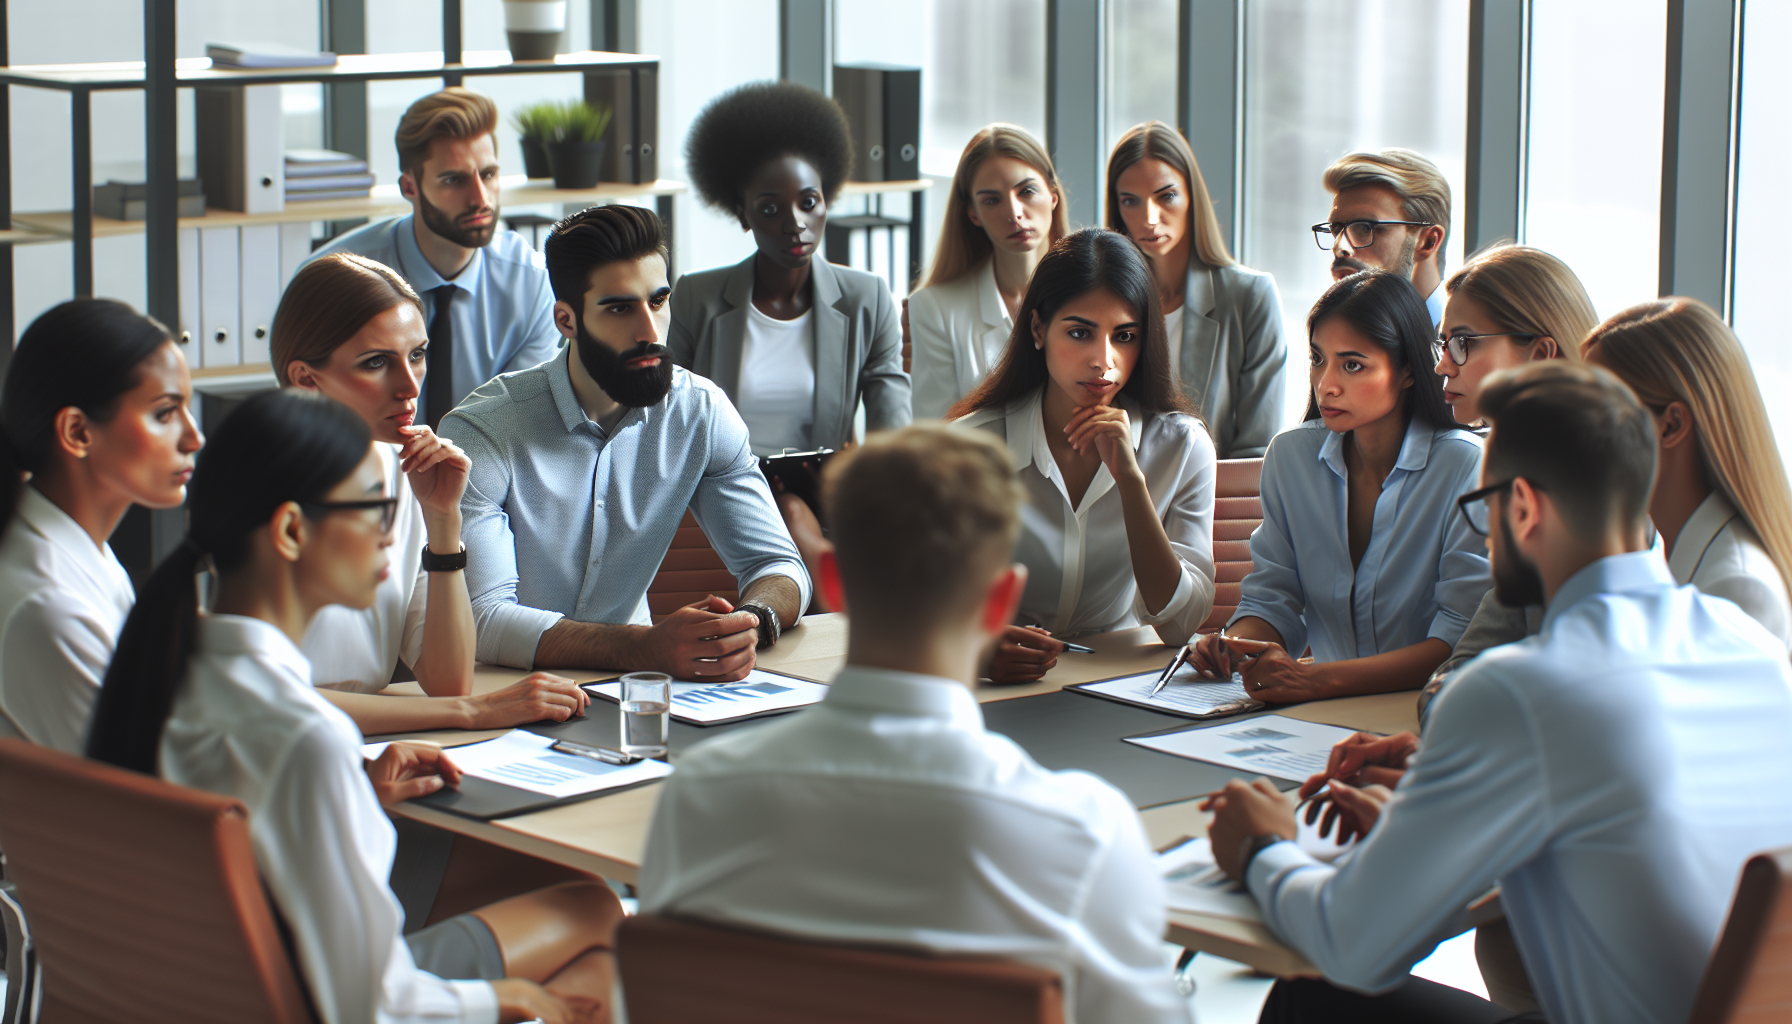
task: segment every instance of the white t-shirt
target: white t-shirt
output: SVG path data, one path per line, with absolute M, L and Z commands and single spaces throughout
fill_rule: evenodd
M 790 321 L 774 320 L 749 302 L 747 334 L 741 360 L 737 407 L 749 430 L 751 448 L 756 455 L 775 455 L 787 448 L 798 451 L 811 451 L 814 416 L 815 352 L 812 310 Z
M 386 688 L 400 659 L 412 667 L 422 652 L 427 602 L 427 574 L 421 570 L 421 552 L 428 538 L 422 512 L 405 475 L 398 468 L 399 445 L 379 444 L 389 493 L 401 499 L 388 554 L 391 564 L 388 577 L 379 584 L 374 605 L 365 611 L 332 605 L 319 610 L 305 635 L 302 650 L 312 665 L 312 679 L 318 687 L 372 693 Z
M 1184 312 L 1186 303 L 1175 310 L 1164 315 L 1167 341 L 1170 353 L 1179 353 L 1182 340 L 1182 328 Z M 1176 361 L 1173 355 L 1172 362 Z

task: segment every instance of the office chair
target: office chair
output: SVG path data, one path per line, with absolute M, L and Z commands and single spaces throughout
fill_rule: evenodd
M 1216 569 L 1216 591 L 1214 607 L 1198 632 L 1211 633 L 1223 628 L 1240 603 L 1242 581 L 1253 567 L 1250 545 L 1250 536 L 1263 519 L 1260 492 L 1261 458 L 1218 461 L 1216 465 L 1216 494 L 1213 535 L 1213 553 Z
M 1725 927 L 1714 950 L 1701 983 L 1690 1019 L 1693 1024 L 1763 1024 L 1792 1019 L 1792 884 L 1792 846 L 1755 855 L 1744 867 Z

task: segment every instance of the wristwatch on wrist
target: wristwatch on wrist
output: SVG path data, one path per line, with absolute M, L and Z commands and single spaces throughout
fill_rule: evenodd
M 767 605 L 757 602 L 747 602 L 738 606 L 736 610 L 752 613 L 758 620 L 758 641 L 755 649 L 763 650 L 773 646 L 781 636 L 781 624 L 775 611 Z
M 1254 858 L 1264 849 L 1277 843 L 1287 841 L 1285 837 L 1272 833 L 1249 836 L 1240 843 L 1239 876 L 1246 875 Z
M 467 563 L 467 553 L 463 543 L 458 553 L 451 555 L 440 555 L 432 553 L 426 544 L 423 550 L 421 560 L 421 567 L 427 572 L 448 572 L 465 570 Z

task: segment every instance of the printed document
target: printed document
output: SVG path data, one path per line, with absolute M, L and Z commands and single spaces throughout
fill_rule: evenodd
M 1277 715 L 1267 715 L 1225 724 L 1192 728 L 1168 734 L 1126 738 L 1126 742 L 1182 757 L 1290 781 L 1303 782 L 1310 776 L 1325 769 L 1332 746 L 1355 733 L 1351 729 L 1308 722 Z
M 1206 717 L 1257 710 L 1264 705 L 1249 697 L 1236 673 L 1231 681 L 1201 680 L 1190 665 L 1185 664 L 1172 677 L 1170 682 L 1156 695 L 1150 694 L 1159 676 L 1159 671 L 1078 685 L 1069 688 L 1162 712 L 1192 717 Z
M 606 789 L 624 787 L 670 775 L 673 766 L 649 759 L 630 765 L 612 765 L 589 758 L 550 750 L 555 739 L 516 729 L 500 738 L 454 748 L 447 752 L 449 759 L 467 775 L 560 799 Z M 383 748 L 385 744 L 368 745 Z
M 754 668 L 743 681 L 728 683 L 712 683 L 673 681 L 671 718 L 688 724 L 708 725 L 788 711 L 820 702 L 827 693 L 827 685 Z M 612 701 L 620 700 L 621 683 L 613 682 L 586 684 L 587 691 Z

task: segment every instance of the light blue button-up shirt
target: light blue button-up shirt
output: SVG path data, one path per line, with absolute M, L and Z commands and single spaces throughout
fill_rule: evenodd
M 746 425 L 717 385 L 676 367 L 669 396 L 651 407 L 628 410 L 609 435 L 582 412 L 572 389 L 567 348 L 555 360 L 530 369 L 503 375 L 483 385 L 443 420 L 440 432 L 463 448 L 473 465 L 462 506 L 467 578 L 477 630 L 477 658 L 483 662 L 531 669 L 540 635 L 565 616 L 581 622 L 651 624 L 646 593 L 688 507 L 743 590 L 762 577 L 779 574 L 795 580 L 806 608 L 811 583 L 748 444 Z
M 1265 848 L 1251 863 L 1247 880 L 1273 930 L 1336 982 L 1366 991 L 1392 987 L 1457 924 L 1464 907 L 1495 884 L 1546 1019 L 1585 1024 L 1684 1023 L 1747 857 L 1792 841 L 1792 681 L 1784 645 L 1734 604 L 1676 584 L 1656 553 L 1640 552 L 1597 560 L 1567 580 L 1550 603 L 1540 635 L 1484 652 L 1436 699 L 1424 744 L 1367 841 L 1335 866 L 1320 865 L 1289 842 Z
M 1276 628 L 1289 652 L 1297 655 L 1310 644 L 1315 661 L 1326 662 L 1370 656 L 1403 648 L 1435 636 L 1454 647 L 1492 583 L 1484 540 L 1471 529 L 1456 507 L 1456 498 L 1479 487 L 1481 442 L 1465 429 L 1428 427 L 1415 418 L 1408 428 L 1397 461 L 1376 502 L 1370 543 L 1358 567 L 1352 568 L 1348 536 L 1348 472 L 1344 459 L 1344 436 L 1313 420 L 1274 437 L 1262 467 L 1261 490 L 1264 520 L 1251 537 L 1253 569 L 1243 582 L 1241 600 L 1231 622 L 1254 615 Z
M 551 318 L 554 301 L 542 256 L 518 233 L 499 227 L 489 245 L 476 250 L 466 267 L 452 280 L 442 278 L 424 257 L 415 239 L 412 214 L 364 225 L 333 240 L 312 257 L 344 251 L 382 263 L 398 272 L 423 299 L 426 325 L 434 322 L 439 298 L 432 290 L 449 283 L 455 287 L 450 313 L 454 341 L 453 378 L 455 396 L 463 397 L 499 373 L 529 368 L 553 358 L 563 341 Z M 427 386 L 417 398 L 417 423 L 428 421 Z

